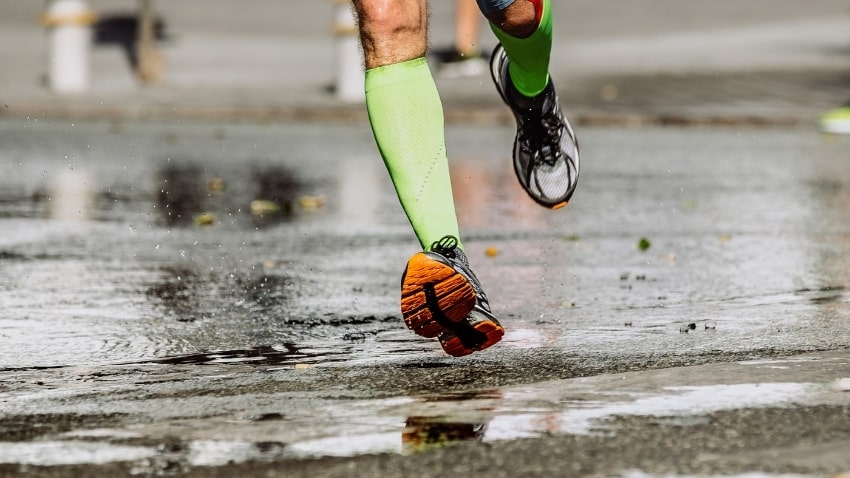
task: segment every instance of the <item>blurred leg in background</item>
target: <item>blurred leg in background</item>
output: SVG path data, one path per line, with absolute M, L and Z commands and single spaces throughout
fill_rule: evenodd
M 455 5 L 454 30 L 454 43 L 450 46 L 435 49 L 430 53 L 436 64 L 437 74 L 442 78 L 454 78 L 479 76 L 486 71 L 487 65 L 480 42 L 480 38 L 482 19 L 475 0 L 456 0 Z

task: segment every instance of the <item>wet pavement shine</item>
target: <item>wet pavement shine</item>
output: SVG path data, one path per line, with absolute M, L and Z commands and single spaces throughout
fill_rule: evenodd
M 29 118 L 0 122 L 0 475 L 377 476 L 543 476 L 562 475 L 633 476 L 835 476 L 850 469 L 845 451 L 850 444 L 850 170 L 846 167 L 850 138 L 825 136 L 804 128 L 581 128 L 583 163 L 579 188 L 569 208 L 553 212 L 539 208 L 518 188 L 508 156 L 513 134 L 509 125 L 451 126 L 446 135 L 459 218 L 469 257 L 508 333 L 500 345 L 459 360 L 403 328 L 398 310 L 398 282 L 404 263 L 417 247 L 365 124 L 71 122 Z

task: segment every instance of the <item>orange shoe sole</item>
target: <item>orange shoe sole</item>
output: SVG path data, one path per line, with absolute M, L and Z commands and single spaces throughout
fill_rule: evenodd
M 412 256 L 408 262 L 402 280 L 401 303 L 402 316 L 407 327 L 419 335 L 428 338 L 437 337 L 447 329 L 439 323 L 432 312 L 435 308 L 442 313 L 443 317 L 452 322 L 464 321 L 476 302 L 475 291 L 467 279 L 451 267 L 430 257 L 425 253 L 420 252 Z M 432 296 L 432 301 L 436 304 L 429 304 L 428 296 Z M 426 288 L 432 291 L 426 294 Z
M 475 324 L 471 327 L 476 333 L 465 341 L 457 335 L 453 334 L 446 334 L 440 338 L 441 345 L 446 353 L 456 357 L 465 356 L 477 351 L 483 350 L 499 342 L 502 338 L 504 334 L 504 328 L 497 323 L 490 320 L 485 320 Z M 479 341 L 483 339 L 483 343 Z

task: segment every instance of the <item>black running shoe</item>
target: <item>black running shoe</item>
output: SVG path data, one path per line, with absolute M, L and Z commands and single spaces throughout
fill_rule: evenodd
M 466 77 L 473 77 L 481 75 L 487 70 L 487 60 L 480 51 L 468 53 L 463 53 L 458 51 L 453 47 L 438 49 L 431 50 L 430 55 L 436 64 L 436 74 L 439 78 L 452 79 Z
M 488 347 L 501 340 L 504 330 L 496 318 L 492 315 L 488 301 L 477 278 L 469 267 L 468 260 L 458 245 L 458 240 L 452 236 L 447 236 L 431 245 L 430 250 L 417 253 L 410 258 L 403 274 L 401 284 L 401 310 L 406 325 L 417 334 L 429 338 L 438 337 L 443 348 L 449 355 L 462 356 Z
M 557 209 L 566 205 L 572 195 L 577 184 L 579 172 L 579 154 L 577 140 L 569 123 L 561 111 L 551 78 L 543 91 L 533 98 L 525 97 L 516 90 L 509 76 L 507 55 L 500 43 L 494 50 L 490 62 L 492 78 L 504 102 L 511 108 L 517 123 L 517 132 L 514 144 L 514 168 L 521 185 L 534 200 L 545 207 Z

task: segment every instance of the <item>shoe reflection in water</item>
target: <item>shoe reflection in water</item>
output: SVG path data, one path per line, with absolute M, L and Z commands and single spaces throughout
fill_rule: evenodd
M 487 423 L 462 423 L 441 421 L 444 417 L 408 417 L 402 436 L 402 448 L 404 453 L 413 453 L 426 451 L 430 449 L 448 446 L 463 441 L 482 441 L 487 427 Z
M 451 445 L 464 441 L 482 441 L 489 423 L 502 402 L 502 393 L 497 389 L 488 389 L 450 393 L 424 397 L 417 403 L 406 421 L 402 436 L 402 453 L 414 453 Z

